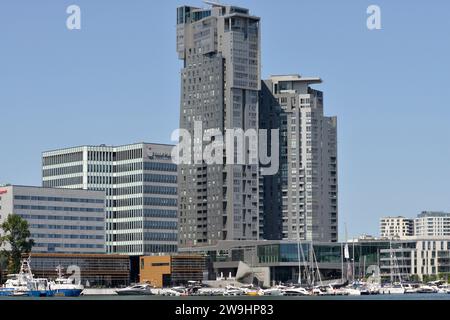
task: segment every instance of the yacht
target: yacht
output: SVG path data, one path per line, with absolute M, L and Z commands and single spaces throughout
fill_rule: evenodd
M 405 291 L 404 293 L 406 294 L 410 294 L 417 293 L 418 287 L 417 285 L 411 284 L 409 283 L 404 285 Z
M 423 285 L 418 288 L 417 289 L 417 293 L 437 293 L 438 290 L 435 287 L 427 285 Z
M 311 294 L 308 290 L 302 287 L 288 287 L 283 290 L 283 295 L 286 296 L 310 296 Z
M 405 293 L 405 289 L 403 285 L 400 283 L 401 284 L 396 284 L 386 285 L 380 288 L 380 293 L 385 294 L 403 294 Z
M 226 288 L 223 294 L 225 296 L 236 296 L 245 295 L 245 291 L 240 288 L 229 285 L 230 286 L 226 286 Z
M 272 296 L 280 296 L 284 295 L 284 290 L 287 288 L 283 286 L 275 286 L 277 287 L 273 287 L 266 289 L 262 289 L 261 291 L 261 295 Z
M 116 290 L 117 295 L 153 295 L 153 293 L 149 284 L 137 284 L 128 287 Z

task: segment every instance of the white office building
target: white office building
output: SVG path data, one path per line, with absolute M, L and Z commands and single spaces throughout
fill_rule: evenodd
M 171 151 L 173 146 L 161 144 L 139 143 L 123 146 L 83 146 L 43 152 L 43 186 L 72 189 L 100 190 L 106 193 L 106 239 L 107 253 L 125 254 L 134 256 L 151 254 L 177 252 L 177 166 L 171 160 Z
M 40 253 L 105 253 L 105 241 L 104 192 L 81 190 L 69 190 L 26 186 L 9 185 L 0 187 L 0 223 L 4 222 L 10 214 L 16 214 L 28 221 L 31 237 L 36 242 L 31 252 Z

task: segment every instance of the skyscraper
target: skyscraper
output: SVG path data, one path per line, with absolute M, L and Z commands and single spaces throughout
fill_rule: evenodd
M 321 83 L 321 78 L 305 78 L 298 75 L 283 75 L 271 77 L 263 82 L 260 101 L 260 127 L 267 129 L 280 128 L 280 169 L 277 175 L 263 177 L 262 210 L 264 225 L 264 238 L 275 239 L 297 239 L 317 241 L 337 241 L 338 216 L 337 199 L 338 188 L 337 165 L 337 117 L 325 117 L 323 109 L 323 93 L 310 87 L 310 85 Z
M 193 137 L 196 120 L 200 122 L 203 130 L 217 129 L 224 133 L 228 129 L 258 129 L 258 93 L 260 89 L 260 39 L 259 18 L 249 14 L 249 9 L 212 3 L 209 8 L 203 9 L 187 6 L 177 7 L 177 50 L 179 58 L 184 62 L 181 72 L 180 128 L 187 130 Z M 223 164 L 207 164 L 203 161 L 179 165 L 179 245 L 186 247 L 213 244 L 219 240 L 254 240 L 259 238 L 258 215 L 258 164 L 231 164 L 230 159 L 225 159 Z M 203 140 L 203 146 L 209 144 Z
M 124 146 L 83 146 L 43 152 L 43 187 L 96 190 L 104 191 L 106 195 L 106 253 L 128 254 L 134 256 L 164 252 L 169 253 L 177 251 L 177 167 L 171 160 L 172 145 L 138 143 Z

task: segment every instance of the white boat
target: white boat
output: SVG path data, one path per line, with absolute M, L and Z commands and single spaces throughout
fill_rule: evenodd
M 309 291 L 302 287 L 290 287 L 283 289 L 283 295 L 286 296 L 310 296 L 311 294 Z
M 224 296 L 236 296 L 245 295 L 245 291 L 242 289 L 237 287 L 231 286 L 227 286 L 224 292 L 223 293 Z
M 34 278 L 34 277 L 31 271 L 30 262 L 30 257 L 22 260 L 20 270 L 18 274 L 14 274 L 8 275 L 8 279 L 4 285 L 0 289 L 0 296 L 53 296 L 54 292 L 49 288 L 49 284 L 47 279 L 43 278 Z
M 445 294 L 450 292 L 450 289 L 448 284 L 442 284 L 438 286 L 438 293 L 445 293 Z
M 281 286 L 275 286 L 277 287 L 273 287 L 266 289 L 261 290 L 261 294 L 263 295 L 272 296 L 282 296 L 284 295 L 284 291 L 283 290 L 287 287 Z
M 407 283 L 409 284 L 404 284 L 405 294 L 410 294 L 417 293 L 417 288 L 418 290 L 417 286 L 412 286 L 414 285 Z
M 422 285 L 417 289 L 417 293 L 437 293 L 438 291 L 439 290 L 435 287 L 427 285 Z
M 164 288 L 159 290 L 158 294 L 164 296 L 180 296 L 184 294 L 179 291 L 175 290 L 171 288 Z
M 383 294 L 403 294 L 405 293 L 405 289 L 403 285 L 401 284 L 396 284 L 392 285 L 387 285 L 380 288 L 380 293 Z
M 206 296 L 222 296 L 225 290 L 226 289 L 220 288 L 199 288 L 195 294 L 195 295 Z
M 67 278 L 62 276 L 62 268 L 63 267 L 59 266 L 55 269 L 58 273 L 58 277 L 54 281 L 50 282 L 50 289 L 54 291 L 54 295 L 61 296 L 67 296 L 74 297 L 79 296 L 84 289 L 84 287 L 81 283 L 75 284 L 75 279 L 71 278 Z
M 128 287 L 116 290 L 117 295 L 153 295 L 153 293 L 149 284 L 137 284 Z
M 27 295 L 28 293 L 28 279 L 24 278 L 23 275 L 17 274 L 10 274 L 6 276 L 8 278 L 5 283 L 1 288 L 0 286 L 0 296 L 13 296 L 11 295 L 18 296 Z
M 347 288 L 343 288 L 343 289 L 348 295 L 353 296 L 360 296 L 361 294 L 361 293 L 360 289 L 351 287 Z

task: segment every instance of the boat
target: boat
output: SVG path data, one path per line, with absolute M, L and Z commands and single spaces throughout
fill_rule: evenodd
M 30 262 L 30 257 L 22 260 L 20 270 L 18 274 L 11 274 L 7 276 L 8 278 L 6 282 L 0 289 L 0 296 L 22 296 L 45 297 L 50 297 L 54 295 L 54 292 L 50 289 L 48 279 L 44 278 L 34 278 L 34 277 L 31 271 Z
M 149 284 L 137 284 L 125 288 L 119 289 L 115 291 L 118 295 L 153 295 L 153 293 Z
M 345 288 L 344 290 L 348 295 L 353 296 L 360 296 L 361 294 L 361 290 L 358 288 L 352 287 L 348 287 L 350 288 Z
M 84 286 L 80 283 L 76 284 L 74 283 L 75 279 L 71 278 L 67 278 L 62 276 L 62 268 L 63 267 L 59 266 L 55 269 L 58 273 L 58 277 L 54 281 L 50 283 L 50 289 L 54 291 L 55 296 L 78 297 L 84 289 Z
M 385 294 L 405 294 L 405 288 L 402 282 L 402 278 L 401 271 L 399 267 L 397 256 L 395 251 L 392 246 L 392 242 L 390 240 L 389 252 L 390 264 L 390 271 L 391 283 L 383 286 L 380 289 L 380 293 Z M 398 282 L 394 282 L 395 277 L 398 277 Z
M 414 284 L 406 283 L 408 284 L 404 284 L 405 292 L 403 293 L 408 294 L 410 294 L 417 293 L 418 287 L 417 285 L 412 285 Z
M 226 286 L 226 288 L 224 292 L 223 293 L 224 296 L 238 296 L 247 294 L 245 292 L 245 291 L 240 288 L 229 285 L 230 286 Z
M 164 296 L 180 296 L 185 295 L 184 293 L 179 291 L 180 290 L 175 290 L 172 288 L 162 288 L 164 289 L 160 289 L 158 294 Z
M 437 288 L 427 285 L 420 285 L 416 292 L 419 293 L 437 293 Z
M 405 289 L 403 285 L 401 283 L 399 284 L 389 284 L 384 286 L 380 288 L 380 293 L 383 294 L 403 294 L 405 293 Z
M 28 293 L 27 296 L 36 297 L 50 297 L 54 296 L 54 292 L 55 291 L 51 290 L 49 281 L 45 278 L 34 278 L 27 282 Z
M 27 295 L 28 293 L 27 281 L 22 275 L 18 274 L 10 274 L 6 276 L 8 278 L 4 285 L 0 288 L 0 296 L 20 296 Z
M 283 289 L 283 295 L 286 296 L 310 296 L 311 294 L 308 290 L 302 287 L 290 287 Z
M 273 287 L 266 289 L 262 289 L 261 291 L 261 295 L 270 296 L 282 296 L 284 295 L 284 291 L 283 290 L 287 287 L 281 286 L 275 286 L 277 287 Z

